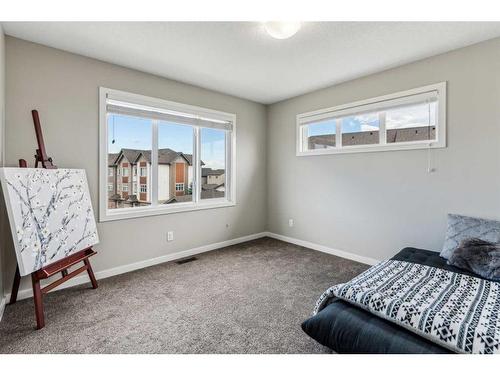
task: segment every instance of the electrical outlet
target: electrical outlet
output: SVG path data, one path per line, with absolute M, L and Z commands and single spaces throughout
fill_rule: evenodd
M 168 231 L 167 234 L 167 241 L 173 241 L 174 237 L 173 231 Z
M 294 220 L 293 219 L 289 219 L 288 222 L 289 227 L 293 227 L 294 225 Z

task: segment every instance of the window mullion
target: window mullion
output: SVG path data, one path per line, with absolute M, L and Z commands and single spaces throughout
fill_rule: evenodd
M 194 141 L 193 150 L 193 200 L 195 204 L 200 201 L 201 193 L 201 158 L 200 160 L 201 152 L 200 127 L 194 127 L 193 130 L 194 132 L 193 143 Z
M 339 118 L 337 118 L 336 121 L 336 138 L 335 147 L 342 148 L 342 138 L 341 121 L 343 121 Z
M 158 206 L 158 120 L 152 120 L 152 139 L 151 162 L 151 206 Z
M 386 111 L 381 111 L 378 116 L 379 118 L 379 143 L 383 145 L 385 145 L 387 142 L 386 122 Z

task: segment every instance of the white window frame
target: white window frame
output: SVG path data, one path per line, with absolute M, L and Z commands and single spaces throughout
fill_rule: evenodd
M 114 176 L 113 167 L 108 167 L 108 177 L 112 177 Z
M 228 207 L 236 205 L 236 115 L 224 112 L 165 100 L 103 87 L 99 87 L 99 222 L 108 221 L 198 210 Z M 193 181 L 197 181 L 193 185 L 193 201 L 187 202 L 180 202 L 169 205 L 159 204 L 155 196 L 155 188 L 150 192 L 151 204 L 146 206 L 109 209 L 107 199 L 108 136 L 107 127 L 107 103 L 108 97 L 143 106 L 158 108 L 162 110 L 192 114 L 201 119 L 212 119 L 220 121 L 232 122 L 232 131 L 226 131 L 226 142 L 225 147 L 226 153 L 225 168 L 226 172 L 225 187 L 225 198 L 201 199 L 201 167 L 200 163 L 201 145 L 201 130 L 203 126 L 193 126 L 194 131 L 193 144 Z M 149 177 L 153 187 L 157 179 L 157 155 L 158 131 L 158 120 L 153 120 L 152 164 Z
M 127 192 L 128 194 L 128 184 L 123 184 L 122 187 L 122 192 Z
M 381 96 L 337 106 L 300 114 L 296 116 L 296 156 L 307 156 L 331 154 L 351 153 L 404 150 L 438 148 L 446 148 L 446 82 L 439 83 Z M 436 114 L 436 140 L 430 140 L 390 143 L 386 143 L 386 134 L 385 121 L 381 121 L 379 130 L 380 138 L 379 144 L 355 145 L 342 147 L 342 135 L 339 117 L 346 117 L 369 111 L 373 112 L 382 111 L 386 108 L 410 103 L 420 95 L 424 96 L 437 91 Z M 337 119 L 336 126 L 336 137 L 335 147 L 321 149 L 305 150 L 303 146 L 306 140 L 305 132 L 307 128 L 305 123 L 313 121 L 325 121 L 329 119 Z
M 128 171 L 129 173 L 129 171 L 128 167 L 122 167 L 122 176 L 124 177 L 128 177 L 129 175 Z
M 108 183 L 108 192 L 112 192 L 114 189 L 114 184 L 112 183 Z
M 145 193 L 149 192 L 147 190 L 147 184 L 140 184 L 140 193 Z M 144 186 L 144 190 L 143 192 L 143 188 Z
M 175 189 L 176 193 L 178 191 L 184 191 L 184 183 L 175 183 Z

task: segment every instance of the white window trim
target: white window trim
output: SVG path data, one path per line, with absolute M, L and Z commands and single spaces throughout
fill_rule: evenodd
M 101 222 L 158 215 L 235 206 L 236 200 L 236 115 L 214 110 L 145 96 L 107 88 L 100 86 L 99 91 L 99 221 Z M 152 205 L 137 207 L 129 207 L 114 209 L 107 209 L 107 192 L 108 144 L 106 100 L 109 95 L 122 100 L 148 106 L 152 106 L 169 110 L 192 113 L 205 118 L 211 118 L 223 121 L 230 121 L 232 125 L 231 137 L 226 136 L 226 177 L 225 181 L 226 198 L 199 199 L 201 191 L 201 167 L 193 169 L 193 176 L 198 183 L 193 185 L 193 196 L 198 198 L 192 202 L 183 202 L 172 205 L 160 205 L 152 199 Z M 194 142 L 198 145 L 201 152 L 200 127 L 194 127 Z M 200 165 L 199 155 L 194 155 L 193 166 Z M 153 176 L 158 173 L 154 171 Z M 153 188 L 153 192 L 158 190 Z
M 184 188 L 184 183 L 175 183 L 175 191 L 182 191 L 186 190 Z M 178 186 L 182 188 L 178 189 L 177 188 Z
M 296 156 L 308 156 L 347 153 L 354 153 L 384 151 L 409 150 L 418 149 L 441 148 L 446 147 L 446 94 L 447 82 L 439 83 L 381 96 L 337 106 L 300 114 L 296 116 Z M 379 130 L 380 140 L 380 144 L 364 145 L 355 145 L 342 147 L 341 142 L 340 121 L 337 121 L 336 134 L 336 147 L 324 149 L 303 150 L 303 145 L 305 141 L 304 123 L 305 119 L 317 121 L 334 117 L 332 113 L 335 112 L 338 117 L 340 113 L 343 117 L 351 111 L 354 112 L 356 107 L 364 106 L 365 110 L 370 108 L 375 111 L 381 106 L 381 102 L 387 101 L 391 101 L 395 104 L 408 102 L 408 97 L 420 94 L 424 95 L 433 91 L 437 92 L 438 98 L 436 115 L 437 119 L 436 132 L 437 140 L 430 140 L 394 143 L 386 143 L 385 120 L 381 121 Z

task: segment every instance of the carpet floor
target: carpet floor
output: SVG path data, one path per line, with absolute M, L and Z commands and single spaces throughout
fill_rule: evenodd
M 91 290 L 87 284 L 47 294 L 45 298 L 46 327 L 38 331 L 34 329 L 34 306 L 31 298 L 6 307 L 0 326 L 0 353 L 329 353 L 328 349 L 318 344 L 301 331 L 300 323 L 310 315 L 316 300 L 325 289 L 336 283 L 345 282 L 369 267 L 365 265 L 270 238 L 263 238 L 197 255 L 197 261 L 180 264 L 171 262 L 100 280 L 98 290 Z

